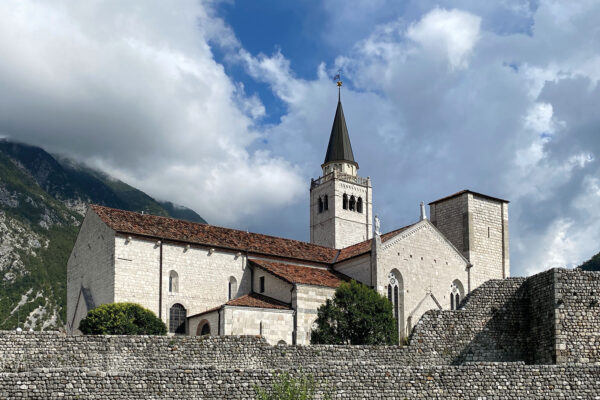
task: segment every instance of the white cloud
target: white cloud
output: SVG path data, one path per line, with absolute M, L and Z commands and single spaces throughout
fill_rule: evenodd
M 115 1 L 87 3 L 57 2 L 48 3 L 25 0 L 1 2 L 0 7 L 0 104 L 0 130 L 12 138 L 42 146 L 49 150 L 73 155 L 105 170 L 155 196 L 184 204 L 197 210 L 208 220 L 224 224 L 238 224 L 249 211 L 260 214 L 289 203 L 298 194 L 301 178 L 294 166 L 276 155 L 249 149 L 263 135 L 254 125 L 265 113 L 264 106 L 256 96 L 246 96 L 243 86 L 232 81 L 213 57 L 210 45 L 215 44 L 227 49 L 237 48 L 238 42 L 232 32 L 212 11 L 209 4 L 193 0 L 178 2 L 177 7 L 160 1 Z
M 597 106 L 600 102 L 599 34 L 600 4 L 585 0 L 576 6 L 558 1 L 505 0 L 501 2 L 455 1 L 361 2 L 340 9 L 335 2 L 323 3 L 330 23 L 321 34 L 340 46 L 333 65 L 315 65 L 316 78 L 297 76 L 284 48 L 270 55 L 253 54 L 242 48 L 230 28 L 211 11 L 212 3 L 180 2 L 176 9 L 163 2 L 47 3 L 14 0 L 0 3 L 0 133 L 80 156 L 156 196 L 192 206 L 211 222 L 307 239 L 308 179 L 319 175 L 338 95 L 330 77 L 342 66 L 344 79 L 342 99 L 359 172 L 373 178 L 375 209 L 388 230 L 417 220 L 419 200 L 431 200 L 465 188 L 509 198 L 512 275 L 536 272 L 545 266 L 574 265 L 596 253 L 600 216 L 592 205 L 597 203 L 600 145 Z M 221 46 L 228 61 L 241 63 L 252 78 L 269 86 L 286 109 L 279 122 L 261 126 L 263 116 L 270 113 L 256 95 L 247 95 L 243 85 L 232 80 L 213 56 L 211 45 Z
M 440 9 L 436 8 L 428 13 L 418 22 L 410 26 L 406 34 L 406 36 L 419 44 L 426 50 L 441 54 L 448 59 L 451 69 L 464 68 L 468 66 L 468 58 L 479 39 L 479 35 L 481 22 L 481 18 L 470 13 L 455 9 L 451 10 Z
M 512 275 L 528 274 L 550 266 L 573 266 L 600 250 L 584 236 L 596 232 L 595 213 L 577 206 L 574 198 L 584 191 L 582 178 L 596 172 L 595 154 L 600 150 L 600 142 L 589 133 L 600 126 L 592 106 L 596 99 L 585 97 L 598 91 L 593 65 L 599 51 L 593 21 L 600 17 L 600 7 L 592 7 L 571 15 L 568 29 L 555 30 L 553 14 L 544 1 L 538 6 L 507 2 L 507 6 L 522 17 L 519 27 L 530 26 L 530 30 L 507 32 L 483 2 L 461 1 L 462 10 L 437 8 L 426 10 L 411 23 L 402 16 L 374 27 L 368 36 L 356 42 L 351 51 L 338 55 L 334 66 L 319 68 L 329 72 L 312 81 L 295 78 L 284 49 L 272 56 L 250 56 L 246 60 L 252 75 L 270 84 L 275 94 L 286 102 L 287 112 L 281 123 L 271 128 L 272 138 L 282 138 L 282 142 L 274 141 L 272 151 L 318 171 L 318 160 L 311 161 L 313 151 L 320 156 L 324 150 L 333 112 L 334 87 L 323 77 L 342 67 L 347 80 L 342 96 L 355 156 L 363 174 L 373 178 L 376 210 L 382 218 L 385 229 L 392 229 L 417 219 L 419 200 L 432 200 L 465 187 L 510 199 Z

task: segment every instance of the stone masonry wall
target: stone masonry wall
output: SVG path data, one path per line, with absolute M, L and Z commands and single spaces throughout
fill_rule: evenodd
M 555 303 L 554 286 L 554 270 L 550 270 L 539 274 L 529 279 L 527 284 L 530 297 L 529 314 L 531 341 L 531 352 L 529 362 L 539 364 L 551 364 L 556 362 L 555 349 L 555 337 L 554 326 L 555 322 L 554 307 Z
M 600 364 L 600 273 L 559 269 L 555 269 L 553 274 L 555 283 L 555 301 L 554 305 L 555 315 L 556 363 L 591 363 Z
M 472 280 L 473 287 L 477 287 L 482 283 L 490 279 L 501 279 L 510 274 L 504 270 L 503 258 L 508 259 L 508 233 L 504 231 L 508 220 L 507 212 L 508 212 L 507 204 L 468 193 L 469 204 L 468 214 L 470 219 L 469 246 L 469 259 L 473 265 Z
M 297 330 L 296 344 L 302 345 L 306 345 L 310 344 L 310 340 L 312 328 L 317 316 L 317 310 L 319 306 L 325 303 L 327 299 L 332 298 L 335 292 L 335 288 L 323 287 L 308 285 L 297 284 L 292 296 L 292 307 L 296 310 Z
M 270 385 L 280 371 L 313 373 L 323 389 L 335 388 L 335 398 L 361 399 L 374 398 L 477 398 L 497 399 L 520 398 L 600 398 L 600 353 L 597 339 L 600 311 L 596 299 L 600 290 L 600 273 L 555 269 L 531 277 L 489 281 L 474 291 L 462 301 L 458 311 L 429 311 L 414 328 L 408 346 L 271 346 L 264 339 L 255 337 L 230 337 L 67 336 L 57 333 L 0 332 L 0 398 L 166 398 L 245 399 L 254 397 L 253 385 Z
M 600 395 L 598 380 L 600 366 L 572 365 L 528 366 L 521 364 L 488 364 L 461 366 L 415 367 L 389 367 L 363 366 L 356 363 L 345 366 L 335 366 L 328 370 L 313 368 L 303 369 L 301 373 L 295 369 L 289 370 L 292 375 L 312 374 L 319 383 L 319 395 L 328 389 L 336 399 L 483 399 L 598 399 Z M 196 365 L 167 369 L 149 369 L 106 372 L 101 370 L 83 368 L 67 369 L 39 369 L 18 373 L 0 373 L 0 398 L 60 399 L 190 399 L 219 400 L 255 399 L 254 386 L 270 387 L 280 370 L 218 369 Z
M 407 364 L 401 355 L 407 353 L 407 347 L 381 346 L 270 346 L 263 340 L 253 337 L 200 338 L 196 337 L 68 337 L 51 333 L 11 333 L 0 333 L 0 398 L 166 398 L 247 399 L 254 398 L 253 385 L 269 386 L 279 372 L 288 371 L 294 376 L 300 372 L 313 374 L 322 389 L 333 388 L 336 399 L 469 398 L 507 399 L 512 398 L 599 398 L 600 366 L 579 364 L 545 365 L 526 365 L 522 363 L 468 363 L 460 366 L 434 365 L 423 362 L 413 365 Z
M 237 293 L 233 293 L 233 297 L 238 297 L 250 292 L 251 280 L 251 272 L 247 265 L 246 256 L 233 251 L 223 251 L 219 249 L 212 252 L 208 248 L 200 246 L 191 246 L 165 241 L 161 244 L 154 240 L 133 237 L 129 241 L 125 235 L 118 235 L 115 239 L 116 256 L 115 265 L 116 272 L 115 295 L 114 301 L 125 301 L 138 303 L 160 315 L 162 320 L 168 324 L 170 308 L 177 303 L 183 305 L 187 311 L 187 315 L 193 315 L 224 304 L 229 300 L 228 286 L 231 277 L 235 278 L 237 285 Z M 169 274 L 172 270 L 178 274 L 178 290 L 169 291 Z M 162 310 L 158 310 L 159 286 L 162 282 Z M 161 245 L 163 254 L 162 271 L 162 280 L 159 276 L 160 249 Z M 136 286 L 130 283 L 136 281 Z

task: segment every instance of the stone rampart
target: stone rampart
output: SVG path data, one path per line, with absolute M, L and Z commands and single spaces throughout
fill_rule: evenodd
M 407 346 L 271 346 L 259 337 L 234 337 L 68 336 L 58 333 L 0 332 L 0 398 L 175 398 L 236 399 L 253 398 L 253 385 L 270 385 L 276 374 L 282 371 L 312 373 L 323 388 L 335 387 L 335 398 L 361 399 L 366 398 L 499 398 L 600 398 L 600 307 L 597 299 L 600 292 L 600 273 L 554 269 L 531 277 L 489 281 L 465 298 L 457 311 L 428 311 L 417 324 Z
M 319 384 L 319 393 L 332 388 L 335 399 L 567 399 L 600 399 L 600 366 L 580 365 L 554 365 L 532 366 L 516 363 L 500 363 L 457 366 L 409 367 L 363 366 L 357 365 L 345 366 L 339 365 L 326 370 L 315 368 L 302 369 L 302 373 L 312 373 Z M 37 369 L 21 373 L 0 373 L 0 398 L 57 399 L 189 399 L 220 400 L 255 399 L 254 386 L 268 387 L 279 371 L 269 370 L 220 369 L 212 367 L 197 366 L 188 368 L 152 369 L 108 372 L 101 370 L 83 368 Z M 291 374 L 295 375 L 300 372 L 292 369 Z

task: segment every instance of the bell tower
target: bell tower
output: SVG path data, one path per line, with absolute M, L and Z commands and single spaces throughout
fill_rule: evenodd
M 361 178 L 357 173 L 359 167 L 354 158 L 340 97 L 342 82 L 338 80 L 338 102 L 324 162 L 321 166 L 322 170 L 322 176 L 311 180 L 310 197 L 310 241 L 315 244 L 340 249 L 372 238 L 372 191 L 370 178 Z

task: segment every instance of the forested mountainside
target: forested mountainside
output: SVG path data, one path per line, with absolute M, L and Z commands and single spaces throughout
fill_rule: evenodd
M 0 139 L 0 329 L 14 329 L 19 326 L 25 329 L 43 330 L 56 329 L 64 325 L 66 306 L 66 264 L 88 203 L 94 203 L 122 209 L 178 218 L 196 222 L 206 223 L 202 217 L 192 210 L 169 202 L 161 202 L 134 188 L 99 171 L 92 169 L 65 157 L 53 156 L 40 148 Z
M 595 255 L 591 258 L 591 259 L 585 262 L 577 268 L 588 271 L 600 271 L 600 253 L 599 253 Z

